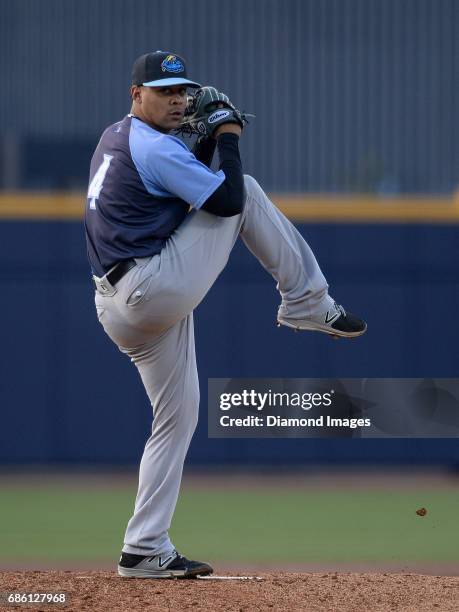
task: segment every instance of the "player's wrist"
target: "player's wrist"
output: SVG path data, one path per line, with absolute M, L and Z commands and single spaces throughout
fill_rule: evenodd
M 217 127 L 212 135 L 213 138 L 218 139 L 219 136 L 226 133 L 234 134 L 240 137 L 242 132 L 241 127 L 236 123 L 226 123 Z

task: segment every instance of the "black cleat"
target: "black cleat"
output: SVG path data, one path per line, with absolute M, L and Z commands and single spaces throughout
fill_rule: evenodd
M 354 315 L 345 311 L 343 307 L 339 305 L 335 302 L 332 308 L 320 315 L 308 318 L 300 319 L 293 319 L 279 315 L 278 320 L 278 324 L 287 326 L 297 331 L 302 330 L 319 331 L 330 335 L 336 338 L 343 337 L 351 338 L 360 336 L 365 333 L 367 326 L 365 322 Z
M 208 575 L 213 573 L 213 569 L 209 564 L 202 562 L 190 560 L 180 555 L 177 551 L 174 551 L 168 555 L 144 556 L 132 554 L 123 552 L 118 565 L 118 574 L 123 577 L 154 578 L 193 578 L 200 576 Z

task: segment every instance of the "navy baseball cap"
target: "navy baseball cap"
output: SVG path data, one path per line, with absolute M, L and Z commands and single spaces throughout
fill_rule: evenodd
M 158 50 L 141 56 L 135 60 L 132 71 L 132 85 L 140 86 L 159 87 L 178 85 L 184 85 L 197 88 L 201 87 L 201 85 L 186 78 L 186 69 L 184 59 L 176 55 L 171 53 Z

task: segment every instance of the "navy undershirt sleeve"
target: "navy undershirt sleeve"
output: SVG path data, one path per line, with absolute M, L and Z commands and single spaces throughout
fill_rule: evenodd
M 217 144 L 220 161 L 219 169 L 224 171 L 225 176 L 225 180 L 202 205 L 202 209 L 221 217 L 230 217 L 241 213 L 244 205 L 244 183 L 242 167 L 238 146 L 239 136 L 231 133 L 224 133 L 218 137 Z
M 210 168 L 216 147 L 217 143 L 215 139 L 209 138 L 204 138 L 202 139 L 198 139 L 195 144 L 192 152 L 198 160 L 205 165 Z

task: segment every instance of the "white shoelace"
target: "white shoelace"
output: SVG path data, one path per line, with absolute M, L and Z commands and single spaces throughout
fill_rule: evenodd
M 334 305 L 337 311 L 341 313 L 344 317 L 346 317 L 346 313 L 343 307 L 335 302 L 334 301 Z

